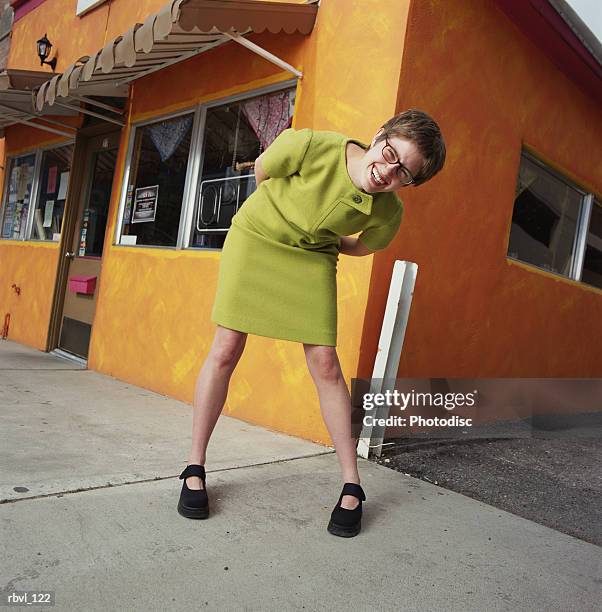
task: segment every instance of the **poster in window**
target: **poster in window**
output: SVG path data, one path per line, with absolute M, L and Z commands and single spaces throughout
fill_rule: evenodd
M 131 223 L 151 222 L 155 221 L 158 196 L 158 191 L 159 185 L 137 188 L 135 194 Z
M 28 181 L 28 172 L 29 166 L 25 165 L 17 167 L 17 200 L 23 200 L 27 191 Z
M 14 220 L 15 210 L 15 201 L 9 201 L 6 207 L 4 219 L 4 224 L 2 234 L 2 238 L 10 238 L 12 233 L 12 229 Z
M 47 194 L 51 194 L 55 193 L 56 189 L 57 176 L 58 170 L 58 166 L 51 166 L 48 171 L 47 190 Z
M 129 224 L 130 222 L 131 212 L 133 197 L 134 186 L 130 184 L 127 191 L 126 202 L 124 214 L 124 224 Z
M 16 200 L 18 179 L 20 174 L 19 167 L 18 166 L 14 166 L 11 174 L 9 192 L 13 202 L 17 201 Z
M 66 200 L 69 178 L 70 172 L 64 172 L 60 174 L 59 191 L 56 200 Z
M 23 212 L 23 207 L 24 205 L 22 201 L 18 201 L 15 206 L 15 209 L 13 223 L 13 233 L 12 238 L 18 238 L 20 233 L 21 225 L 21 219 Z
M 79 256 L 86 256 L 87 242 L 87 232 L 90 215 L 90 209 L 86 209 L 83 214 L 81 232 L 80 237 L 80 241 Z
M 54 200 L 48 200 L 45 205 L 45 209 L 43 225 L 44 228 L 48 228 L 51 227 L 53 216 L 54 204 Z

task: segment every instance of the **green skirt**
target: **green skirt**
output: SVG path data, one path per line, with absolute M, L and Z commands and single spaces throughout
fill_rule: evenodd
M 327 253 L 281 243 L 271 239 L 233 221 L 226 238 L 221 255 L 216 295 L 211 315 L 212 321 L 224 327 L 257 335 L 311 344 L 336 346 L 337 334 L 337 294 L 336 277 L 337 257 Z

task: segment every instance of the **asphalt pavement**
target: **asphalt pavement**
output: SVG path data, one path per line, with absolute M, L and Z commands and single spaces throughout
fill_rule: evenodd
M 408 439 L 387 448 L 377 462 L 400 472 L 457 492 L 594 544 L 602 546 L 602 441 L 592 429 L 590 438 L 583 435 L 572 437 L 569 430 L 563 437 L 542 437 L 542 432 L 538 432 L 538 437 L 455 440 L 435 440 L 420 442 Z

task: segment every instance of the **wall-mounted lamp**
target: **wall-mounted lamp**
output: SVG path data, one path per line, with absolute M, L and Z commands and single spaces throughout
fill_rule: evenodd
M 51 68 L 53 72 L 55 71 L 57 62 L 57 58 L 55 56 L 51 61 L 46 61 L 46 59 L 49 55 L 53 45 L 51 43 L 48 39 L 46 33 L 43 38 L 39 39 L 36 44 L 37 44 L 37 52 L 41 62 L 41 65 L 48 64 Z

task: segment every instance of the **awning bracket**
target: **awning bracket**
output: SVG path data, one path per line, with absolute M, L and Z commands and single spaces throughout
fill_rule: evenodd
M 124 115 L 124 110 L 98 101 L 85 96 L 71 95 L 71 98 L 102 109 L 107 110 L 115 114 L 120 115 Z
M 291 65 L 239 34 L 240 33 L 235 32 L 221 31 L 225 36 L 247 48 L 269 61 L 282 68 L 296 75 L 300 79 L 303 77 L 302 73 Z
M 31 120 L 37 117 L 30 115 L 25 115 L 21 117 L 11 116 L 11 121 L 36 128 L 51 133 L 71 138 L 74 136 L 74 132 L 69 132 L 56 129 Z M 0 105 L 0 110 L 8 110 L 14 113 L 15 109 L 4 105 Z
M 77 106 L 68 104 L 61 102 L 55 102 L 54 105 L 65 108 L 81 112 L 81 113 L 96 117 L 108 122 L 113 123 L 121 127 L 125 127 L 125 122 L 91 110 Z

